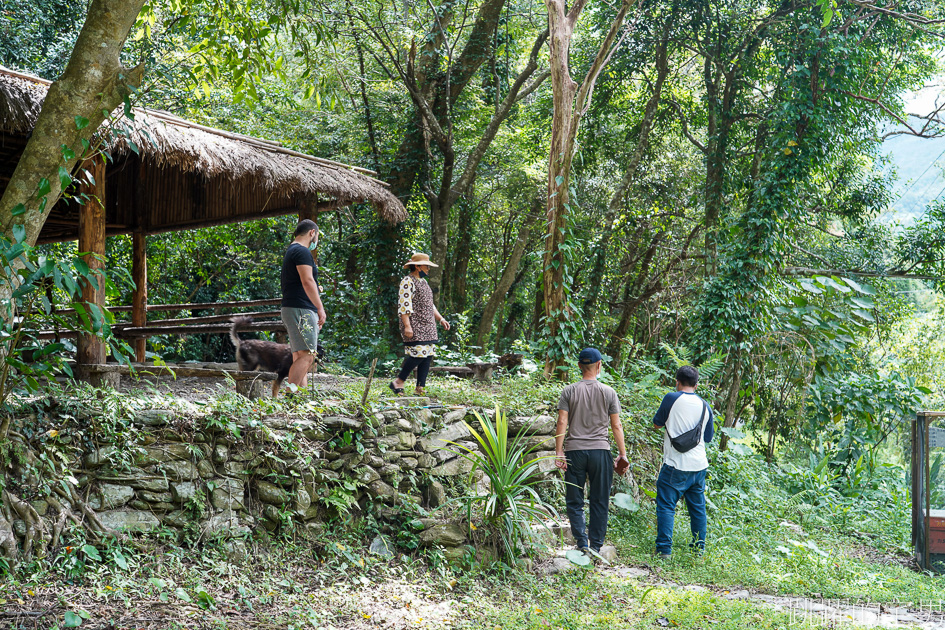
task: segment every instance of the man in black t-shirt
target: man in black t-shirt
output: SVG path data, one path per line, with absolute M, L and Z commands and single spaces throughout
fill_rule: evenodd
M 317 347 L 318 332 L 326 320 L 326 314 L 322 304 L 314 273 L 315 265 L 310 249 L 312 242 L 317 242 L 318 227 L 312 220 L 304 219 L 296 227 L 293 241 L 289 246 L 284 257 L 281 274 L 282 301 L 281 306 L 282 319 L 287 329 L 293 360 L 288 377 L 290 392 L 306 386 L 308 373 L 313 361 Z

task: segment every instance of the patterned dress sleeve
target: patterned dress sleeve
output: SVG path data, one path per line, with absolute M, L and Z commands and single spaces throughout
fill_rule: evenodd
M 409 315 L 413 314 L 413 302 L 414 286 L 409 277 L 405 277 L 401 282 L 398 295 L 398 315 Z

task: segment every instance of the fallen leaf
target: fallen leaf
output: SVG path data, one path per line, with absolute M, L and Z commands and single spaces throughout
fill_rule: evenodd
M 565 555 L 570 562 L 579 566 L 587 566 L 591 564 L 591 559 L 589 558 L 583 553 L 575 549 L 567 551 Z

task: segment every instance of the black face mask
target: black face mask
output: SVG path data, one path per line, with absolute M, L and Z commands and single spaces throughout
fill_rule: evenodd
M 428 275 L 427 273 L 423 271 L 419 271 L 419 275 L 421 279 L 428 277 Z

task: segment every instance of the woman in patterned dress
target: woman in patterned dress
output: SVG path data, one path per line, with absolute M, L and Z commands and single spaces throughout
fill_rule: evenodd
M 395 394 L 403 394 L 405 382 L 413 370 L 417 370 L 416 395 L 424 395 L 425 382 L 435 354 L 435 345 L 438 341 L 437 322 L 447 330 L 451 329 L 449 323 L 437 310 L 433 302 L 432 292 L 425 278 L 431 267 L 437 267 L 426 254 L 417 253 L 403 266 L 410 271 L 400 283 L 398 298 L 398 313 L 400 321 L 400 331 L 405 345 L 405 359 L 401 370 L 397 378 L 388 385 Z

